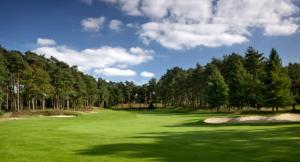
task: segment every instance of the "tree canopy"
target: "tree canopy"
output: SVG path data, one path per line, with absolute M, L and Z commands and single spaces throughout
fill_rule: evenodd
M 9 51 L 1 47 L 0 50 L 0 108 L 12 111 L 44 109 L 46 108 L 63 109 L 73 109 L 90 108 L 95 106 L 100 107 L 111 107 L 115 105 L 122 104 L 142 103 L 147 104 L 161 103 L 162 105 L 171 107 L 176 106 L 198 108 L 242 108 L 246 106 L 259 109 L 261 107 L 281 107 L 290 105 L 300 101 L 300 63 L 291 63 L 285 68 L 278 53 L 275 49 L 271 50 L 269 58 L 265 58 L 264 55 L 252 47 L 248 48 L 243 55 L 235 53 L 226 55 L 222 58 L 214 58 L 206 65 L 197 64 L 195 68 L 184 69 L 179 67 L 175 67 L 170 69 L 163 75 L 158 80 L 154 78 L 150 79 L 148 83 L 141 85 L 137 85 L 133 82 L 129 81 L 121 82 L 114 82 L 108 81 L 102 78 L 95 78 L 78 70 L 76 66 L 71 66 L 53 57 L 49 58 L 30 52 Z

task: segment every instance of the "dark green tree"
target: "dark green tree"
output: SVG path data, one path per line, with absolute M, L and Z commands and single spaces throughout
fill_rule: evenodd
M 208 77 L 205 85 L 204 92 L 204 98 L 211 108 L 217 108 L 219 111 L 219 107 L 223 105 L 227 104 L 228 98 L 228 87 L 224 80 L 224 79 L 220 72 L 216 66 L 212 64 L 208 64 L 210 65 L 207 65 Z
M 267 61 L 265 69 L 266 74 L 264 82 L 265 83 L 265 87 L 264 100 L 265 106 L 272 107 L 273 112 L 275 106 L 278 112 L 278 107 L 281 107 L 290 105 L 294 103 L 294 98 L 291 92 L 291 81 L 288 75 L 288 71 L 284 68 L 282 67 L 282 63 L 280 58 L 278 52 L 273 48 L 270 55 L 268 60 Z
M 1 113 L 3 102 L 5 101 L 4 97 L 5 98 L 6 93 L 5 91 L 7 83 L 8 79 L 7 81 L 8 76 L 8 72 L 4 62 L 4 59 L 2 54 L 0 54 L 0 111 Z
M 232 55 L 228 56 L 228 62 L 227 69 L 228 67 L 227 78 L 228 78 L 226 81 L 229 87 L 229 102 L 231 106 L 238 107 L 242 110 L 243 106 L 249 104 L 251 98 L 250 94 L 251 90 L 251 86 L 253 83 L 253 76 L 247 72 L 243 65 L 242 60 L 237 57 L 235 53 Z

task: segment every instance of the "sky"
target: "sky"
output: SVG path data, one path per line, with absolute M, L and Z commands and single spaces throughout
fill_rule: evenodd
M 205 66 L 213 57 L 220 58 L 224 55 L 234 52 L 242 54 L 249 46 L 253 46 L 267 57 L 274 46 L 281 56 L 285 66 L 290 62 L 300 62 L 300 34 L 299 30 L 300 20 L 300 0 L 167 0 L 28 0 L 24 1 L 16 0 L 0 0 L 0 44 L 9 50 L 32 51 L 47 57 L 53 56 L 71 65 L 77 65 L 80 71 L 98 77 L 113 81 L 133 81 L 137 84 L 143 84 L 153 77 L 158 78 L 165 73 L 167 69 L 177 66 L 187 69 L 193 67 L 198 63 Z

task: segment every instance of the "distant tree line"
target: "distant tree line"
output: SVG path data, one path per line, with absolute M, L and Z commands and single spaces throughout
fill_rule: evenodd
M 76 66 L 71 67 L 67 64 L 58 60 L 53 57 L 49 58 L 49 59 L 31 52 L 22 53 L 18 51 L 9 51 L 0 46 L 0 110 L 12 111 L 44 109 L 48 108 L 59 109 L 72 109 L 76 110 L 84 108 L 90 108 L 95 106 L 100 107 L 109 107 L 121 103 L 149 103 L 152 101 L 156 100 L 156 94 L 157 83 L 155 79 L 151 79 L 148 84 L 142 86 L 138 86 L 129 81 L 116 83 L 117 82 L 109 82 L 101 78 L 97 79 L 91 76 L 80 72 Z
M 129 103 L 145 103 L 150 105 L 154 103 L 161 103 L 167 107 L 179 106 L 186 107 L 199 108 L 224 109 L 250 107 L 258 109 L 262 107 L 270 107 L 275 108 L 287 106 L 300 102 L 300 64 L 296 63 L 284 67 L 277 51 L 272 48 L 269 58 L 264 58 L 263 55 L 252 47 L 248 48 L 244 56 L 234 53 L 225 56 L 221 59 L 212 58 L 212 61 L 205 66 L 197 65 L 196 68 L 184 69 L 177 67 L 168 70 L 158 81 L 153 78 L 147 84 L 141 85 L 136 85 L 132 82 L 109 82 L 101 78 L 96 79 L 79 71 L 75 65 L 71 67 L 67 64 L 58 60 L 53 57 L 49 58 L 30 52 L 9 51 L 0 46 L 0 110 L 12 111 L 44 109 L 48 108 L 59 109 L 72 109 L 77 110 L 82 108 L 99 107 L 110 107 L 118 104 Z
M 212 61 L 205 66 L 197 65 L 196 68 L 192 68 L 185 70 L 178 67 L 168 70 L 166 74 L 161 77 L 158 84 L 160 92 L 159 92 L 161 101 L 166 105 L 173 106 L 184 106 L 216 109 L 225 108 L 237 108 L 241 109 L 245 107 L 253 108 L 258 110 L 262 107 L 267 107 L 278 110 L 279 107 L 290 106 L 300 102 L 300 63 L 291 63 L 284 67 L 277 51 L 272 49 L 268 58 L 263 57 L 263 54 L 251 47 L 249 47 L 244 54 L 244 56 L 234 53 L 225 56 L 221 59 L 212 58 Z

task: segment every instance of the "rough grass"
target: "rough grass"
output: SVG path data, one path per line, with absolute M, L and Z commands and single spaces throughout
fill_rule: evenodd
M 7 121 L 0 122 L 0 161 L 7 162 L 15 161 L 16 162 L 47 162 L 60 161 L 64 162 L 73 161 L 134 161 L 138 162 L 147 161 L 165 161 L 169 162 L 180 161 L 260 161 L 264 162 L 269 161 L 299 161 L 300 147 L 300 123 L 290 124 L 285 123 L 253 124 L 234 124 L 214 125 L 206 124 L 202 122 L 205 118 L 216 116 L 237 116 L 235 115 L 212 112 L 173 112 L 161 110 L 149 111 L 117 111 L 103 110 L 96 114 L 87 114 L 74 118 L 39 118 L 33 117 L 25 120 Z

